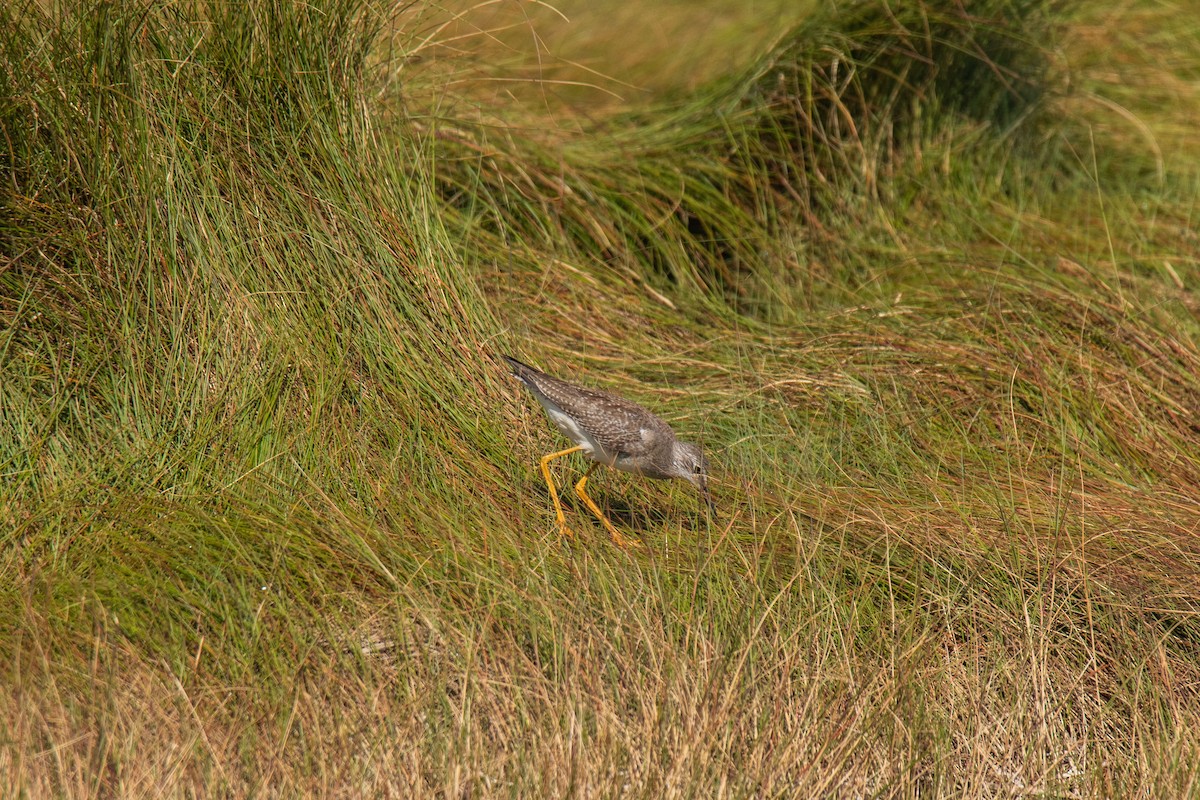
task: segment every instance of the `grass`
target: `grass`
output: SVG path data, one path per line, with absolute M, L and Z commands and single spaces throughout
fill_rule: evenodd
M 583 21 L 561 27 L 543 7 L 322 4 L 147 5 L 127 1 L 58 8 L 30 2 L 0 12 L 0 160 L 0 603 L 0 779 L 16 796 L 1187 797 L 1200 777 L 1198 486 L 1200 482 L 1200 261 L 1196 259 L 1197 149 L 1189 124 L 1200 108 L 1196 15 L 1148 1 L 1079 11 L 1037 2 L 842 4 L 813 10 L 720 3 L 664 9 L 654 20 L 618 1 L 558 9 Z M 720 516 L 706 522 L 689 487 L 597 473 L 589 488 L 645 551 L 625 554 L 564 494 L 576 540 L 560 541 L 536 461 L 561 442 L 496 357 L 506 353 L 652 405 L 709 452 Z

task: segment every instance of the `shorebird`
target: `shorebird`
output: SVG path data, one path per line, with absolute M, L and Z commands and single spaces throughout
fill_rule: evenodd
M 557 428 L 575 443 L 573 447 L 548 454 L 540 459 L 541 471 L 548 487 L 561 533 L 567 537 L 574 536 L 567 524 L 549 467 L 551 460 L 580 451 L 593 461 L 575 487 L 575 493 L 603 524 L 616 544 L 625 547 L 634 544 L 621 535 L 586 492 L 586 482 L 598 464 L 656 479 L 682 478 L 696 486 L 710 513 L 715 513 L 715 507 L 707 487 L 707 464 L 700 446 L 679 441 L 669 425 L 645 408 L 609 392 L 581 387 L 550 376 L 511 357 L 504 356 L 514 375 L 542 405 Z

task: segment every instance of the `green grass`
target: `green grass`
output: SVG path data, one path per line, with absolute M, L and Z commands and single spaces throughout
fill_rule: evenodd
M 0 779 L 19 797 L 195 796 L 598 797 L 1188 797 L 1200 778 L 1200 504 L 1200 260 L 1197 256 L 1199 9 L 1138 2 L 1085 12 L 1030 0 L 817 6 L 718 3 L 644 9 L 615 1 L 561 7 L 570 24 L 542 6 L 389 6 L 360 2 L 149 5 L 125 0 L 48 9 L 30 1 L 0 14 L 0 603 Z M 589 486 L 613 519 L 646 547 L 626 554 L 563 492 L 576 540 L 560 540 L 536 460 L 562 441 L 502 367 L 501 352 L 648 404 L 708 450 L 720 515 L 708 522 L 689 487 L 597 472 Z

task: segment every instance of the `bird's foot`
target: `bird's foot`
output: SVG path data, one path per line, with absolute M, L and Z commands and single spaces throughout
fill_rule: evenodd
M 619 533 L 614 527 L 609 529 L 610 536 L 614 544 L 626 550 L 638 550 L 643 548 L 644 546 L 639 540 L 628 538 Z

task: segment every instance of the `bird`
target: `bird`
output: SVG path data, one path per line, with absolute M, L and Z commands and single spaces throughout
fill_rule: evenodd
M 707 485 L 708 465 L 700 445 L 680 441 L 667 423 L 643 407 L 610 392 L 578 386 L 546 374 L 510 356 L 503 356 L 515 378 L 527 388 L 544 408 L 557 429 L 575 443 L 572 447 L 545 455 L 540 460 L 540 467 L 554 505 L 557 522 L 563 537 L 574 538 L 567 524 L 549 467 L 550 461 L 579 451 L 593 461 L 575 487 L 575 493 L 604 526 L 615 544 L 626 548 L 638 546 L 620 533 L 586 492 L 587 480 L 598 465 L 604 464 L 615 469 L 657 479 L 681 478 L 695 485 L 710 514 L 715 516 L 715 506 Z

